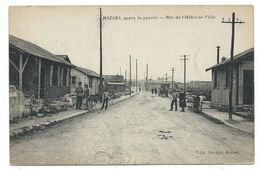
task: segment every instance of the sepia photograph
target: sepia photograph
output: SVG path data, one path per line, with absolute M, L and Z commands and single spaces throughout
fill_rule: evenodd
M 255 164 L 255 124 L 254 49 L 254 7 L 250 5 L 120 5 L 36 6 L 13 6 L 8 7 L 9 75 L 9 114 L 10 166 L 51 165 L 251 165 Z

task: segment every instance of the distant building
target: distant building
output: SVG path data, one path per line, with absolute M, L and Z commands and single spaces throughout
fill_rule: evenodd
M 189 84 L 189 88 L 194 89 L 199 89 L 204 91 L 205 90 L 211 90 L 212 84 L 212 82 L 210 81 L 190 81 Z
M 100 79 L 99 74 L 91 70 L 81 67 L 76 67 L 71 70 L 71 92 L 73 93 L 75 92 L 75 88 L 77 87 L 79 82 L 82 82 L 83 89 L 86 84 L 88 85 L 90 89 L 90 93 L 93 95 L 98 95 L 99 93 L 99 89 Z
M 120 83 L 124 82 L 124 77 L 121 75 L 103 75 L 104 81 L 107 82 L 116 82 Z
M 254 48 L 251 48 L 235 56 L 234 55 L 233 84 L 233 106 L 246 105 L 254 105 Z M 205 70 L 207 71 L 212 70 L 212 98 L 211 102 L 212 106 L 217 107 L 229 106 L 229 101 L 230 79 L 231 79 L 230 74 L 230 59 L 225 59 L 227 60 L 222 60 L 222 62 L 211 67 Z
M 186 90 L 193 91 L 206 91 L 211 90 L 212 84 L 212 82 L 210 81 L 189 81 L 191 82 L 187 82 L 186 85 Z M 184 88 L 184 83 L 180 82 L 177 82 L 177 86 L 179 89 Z
M 170 84 L 168 81 L 167 83 L 161 80 L 149 80 L 145 82 L 145 89 L 148 91 L 150 91 L 155 88 L 159 89 L 160 88 L 163 86 L 167 88 L 170 88 Z
M 104 76 L 105 85 L 108 91 L 112 93 L 123 92 L 127 91 L 126 90 L 126 84 L 123 76 L 121 75 L 104 75 L 103 78 Z
M 173 87 L 173 89 L 177 89 L 178 88 L 178 83 L 176 81 L 173 81 L 173 83 L 171 81 L 169 81 L 169 88 L 172 88 Z M 172 85 L 173 84 L 173 85 Z

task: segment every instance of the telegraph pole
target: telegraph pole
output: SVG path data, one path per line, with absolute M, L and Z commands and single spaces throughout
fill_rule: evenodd
M 146 81 L 148 81 L 148 64 L 146 64 Z
M 131 54 L 129 57 L 130 69 L 130 71 L 129 76 L 130 76 L 129 80 L 130 94 L 131 96 L 131 83 L 132 85 L 131 78 Z
M 103 86 L 102 70 L 102 10 L 100 7 L 100 80 L 99 89 L 100 101 L 102 100 Z
M 138 76 L 138 72 L 137 59 L 136 60 L 136 93 L 138 88 L 137 87 L 138 81 L 137 80 Z
M 186 60 L 190 60 L 186 57 L 188 56 L 186 55 L 181 56 L 184 58 L 179 60 L 183 60 L 184 62 L 184 93 L 186 96 Z
M 127 70 L 125 70 L 125 84 L 127 81 Z
M 165 79 L 167 85 L 167 72 L 166 74 L 166 78 Z
M 171 71 L 172 71 L 172 88 L 173 90 L 174 77 L 174 71 L 176 71 L 174 68 L 174 66 Z
M 237 18 L 237 21 L 235 21 L 235 12 L 233 12 L 232 15 L 232 21 L 230 21 L 230 19 L 227 21 L 224 20 L 224 18 L 222 18 L 222 23 L 227 23 L 232 25 L 232 28 L 231 43 L 230 60 L 231 62 L 229 70 L 230 68 L 230 78 L 231 76 L 230 82 L 229 99 L 229 117 L 230 121 L 232 119 L 233 109 L 232 104 L 233 88 L 233 72 L 234 64 L 233 60 L 234 54 L 234 45 L 235 29 L 235 24 L 241 24 L 246 22 L 243 22 Z
M 219 64 L 219 52 L 220 46 L 215 47 L 217 48 L 217 64 Z

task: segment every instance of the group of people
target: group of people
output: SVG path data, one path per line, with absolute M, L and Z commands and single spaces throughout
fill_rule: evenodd
M 186 106 L 185 94 L 184 92 L 180 92 L 179 95 L 175 89 L 171 94 L 172 99 L 170 107 L 170 111 L 173 111 L 173 107 L 175 104 L 175 111 L 177 111 L 178 105 L 177 107 L 178 103 L 177 105 L 177 100 L 179 97 L 179 106 L 181 107 L 181 111 L 183 112 L 186 110 L 184 110 Z
M 89 107 L 89 103 L 91 95 L 94 95 L 90 93 L 90 89 L 88 85 L 86 84 L 84 89 L 83 90 L 82 83 L 83 82 L 79 82 L 78 85 L 75 90 L 77 96 L 76 105 L 76 110 L 82 110 L 82 107 L 81 109 L 83 99 L 86 99 L 86 109 L 90 108 Z M 107 108 L 109 98 L 109 94 L 107 90 L 105 89 L 102 95 L 102 104 L 101 111 L 105 106 L 105 111 Z
M 157 94 L 157 88 L 152 88 L 152 94 Z
M 164 97 L 168 97 L 168 89 L 164 88 L 157 88 L 159 89 L 156 88 L 152 88 L 152 94 L 153 94 L 157 95 L 158 93 L 158 96 Z
M 85 90 L 83 90 L 82 83 L 83 82 L 79 82 L 77 87 L 76 87 L 75 91 L 77 95 L 76 106 L 76 110 L 81 110 L 81 109 L 83 98 L 86 98 L 87 99 L 89 95 L 89 90 L 88 85 L 85 85 Z M 87 104 L 89 102 L 86 102 L 86 106 Z
M 201 112 L 202 110 L 202 108 L 203 102 L 206 97 L 202 95 L 199 96 L 198 93 L 194 98 L 192 106 L 192 111 L 195 112 Z
M 177 100 L 179 97 L 179 106 L 181 107 L 181 111 L 183 112 L 186 110 L 184 110 L 186 106 L 186 100 L 185 93 L 183 91 L 179 93 L 178 94 L 176 90 L 174 90 L 172 94 L 171 92 L 171 97 L 172 99 L 170 107 L 170 111 L 174 110 L 173 109 L 174 104 L 175 106 L 175 111 L 177 111 Z M 191 106 L 191 110 L 195 112 L 198 112 L 202 110 L 202 107 L 203 101 L 205 98 L 205 96 L 201 95 L 200 97 L 197 93 L 197 96 L 196 94 L 194 98 L 193 96 L 193 102 Z

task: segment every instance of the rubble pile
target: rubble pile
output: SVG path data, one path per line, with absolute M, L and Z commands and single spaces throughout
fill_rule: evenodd
M 25 103 L 25 108 L 26 108 L 23 113 L 23 117 L 34 116 L 38 117 L 42 117 L 46 115 L 49 115 L 68 110 L 68 108 L 72 107 L 73 105 L 72 99 L 69 94 L 55 99 L 34 99 L 26 98 Z
M 122 96 L 118 93 L 110 93 L 109 95 L 110 99 L 114 99 L 119 98 Z
M 130 95 L 130 92 L 126 93 L 128 92 L 117 92 L 115 93 L 110 93 L 109 95 L 110 99 L 114 99 L 122 97 L 120 96 Z

